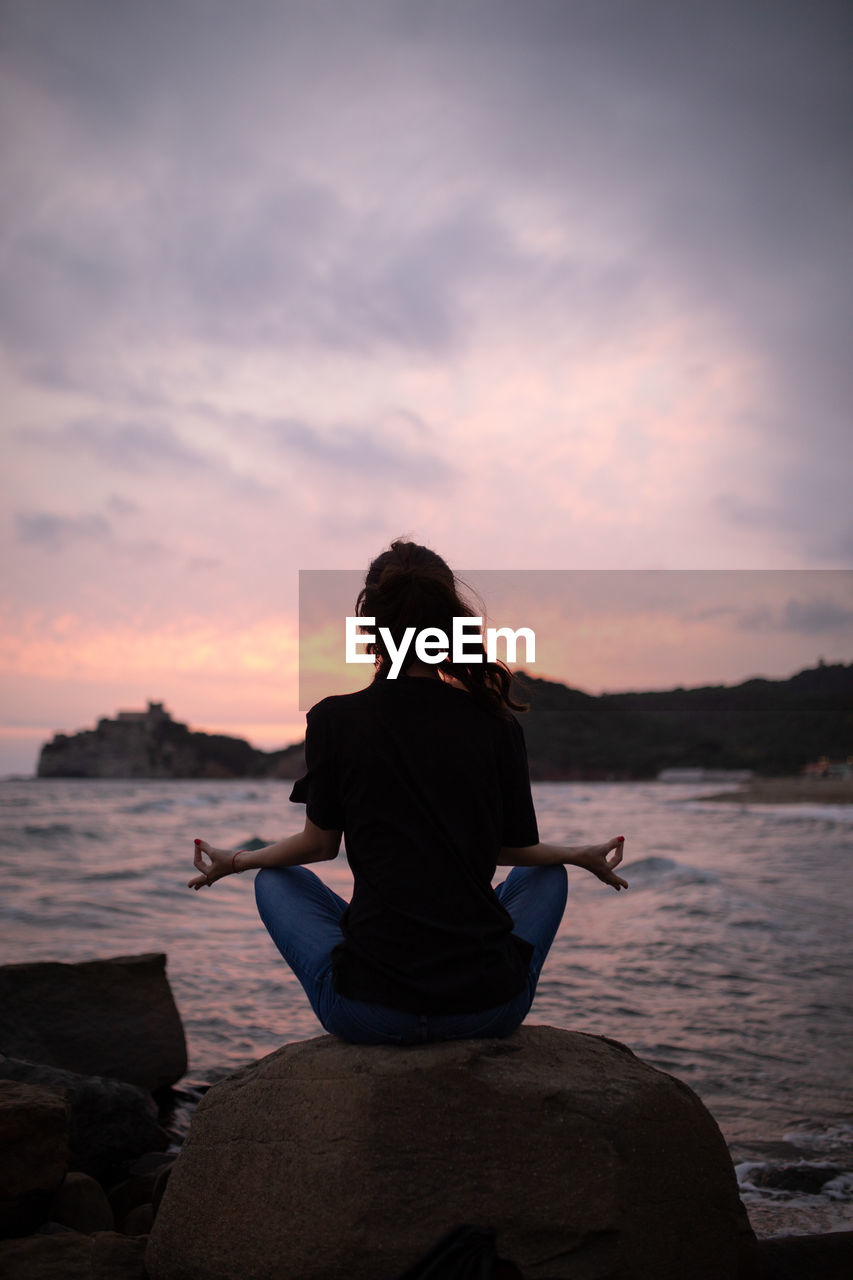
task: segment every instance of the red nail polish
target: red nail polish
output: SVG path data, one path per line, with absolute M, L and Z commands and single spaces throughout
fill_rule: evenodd
M 200 838 L 195 838 L 194 843 L 198 846 L 201 842 Z

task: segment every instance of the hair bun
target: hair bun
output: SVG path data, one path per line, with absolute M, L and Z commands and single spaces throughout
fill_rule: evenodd
M 383 587 L 389 587 L 407 585 L 422 575 L 414 568 L 396 563 L 390 563 L 383 569 L 378 586 Z

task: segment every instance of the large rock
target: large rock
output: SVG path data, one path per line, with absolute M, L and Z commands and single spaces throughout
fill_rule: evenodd
M 568 1280 L 728 1280 L 737 1274 L 739 1246 L 750 1237 L 726 1145 L 712 1117 L 689 1087 L 637 1059 L 627 1048 L 599 1037 L 528 1025 L 507 1039 L 442 1043 L 409 1048 L 352 1046 L 328 1036 L 288 1046 L 214 1086 L 201 1102 L 171 1176 L 150 1237 L 145 1264 L 153 1280 L 372 1280 L 401 1274 L 457 1223 L 496 1228 L 499 1254 L 516 1263 L 528 1280 L 558 1276 Z
M 151 1095 L 138 1087 L 111 1078 L 81 1075 L 60 1069 L 10 1058 L 0 1054 L 0 1080 L 12 1080 L 45 1087 L 67 1098 L 70 1105 L 70 1167 L 108 1183 L 124 1175 L 130 1162 L 147 1152 L 167 1146 L 167 1137 L 159 1125 L 157 1107 Z
M 9 1081 L 0 1081 L 0 1236 L 23 1235 L 35 1229 L 44 1219 L 51 1197 L 65 1177 L 69 1159 L 68 1136 L 70 1118 L 68 1104 L 63 1096 L 42 1087 Z
M 165 972 L 166 956 L 159 953 L 75 963 L 31 963 L 0 966 L 0 1050 L 9 1056 L 62 1068 L 84 1075 L 110 1076 L 153 1092 L 178 1081 L 187 1071 L 187 1056 L 183 1028 Z

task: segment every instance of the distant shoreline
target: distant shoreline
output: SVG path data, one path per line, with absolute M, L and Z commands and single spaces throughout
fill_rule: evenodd
M 853 778 L 813 777 L 792 776 L 775 778 L 755 778 L 737 789 L 692 798 L 703 801 L 718 801 L 743 804 L 793 804 L 800 803 L 853 804 Z

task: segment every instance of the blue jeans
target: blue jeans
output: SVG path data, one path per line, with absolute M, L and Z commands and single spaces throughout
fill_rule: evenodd
M 549 866 L 513 868 L 506 881 L 497 887 L 496 894 L 513 919 L 515 933 L 534 945 L 526 986 L 518 996 L 501 1005 L 474 1013 L 446 1015 L 419 1015 L 338 995 L 332 981 L 332 949 L 344 939 L 339 920 L 348 904 L 305 866 L 259 869 L 254 882 L 259 913 L 274 942 L 303 987 L 316 1016 L 325 1030 L 349 1042 L 365 1044 L 413 1044 L 428 1041 L 507 1036 L 521 1024 L 533 1001 L 540 972 L 561 920 L 567 898 L 567 877 L 564 865 Z

